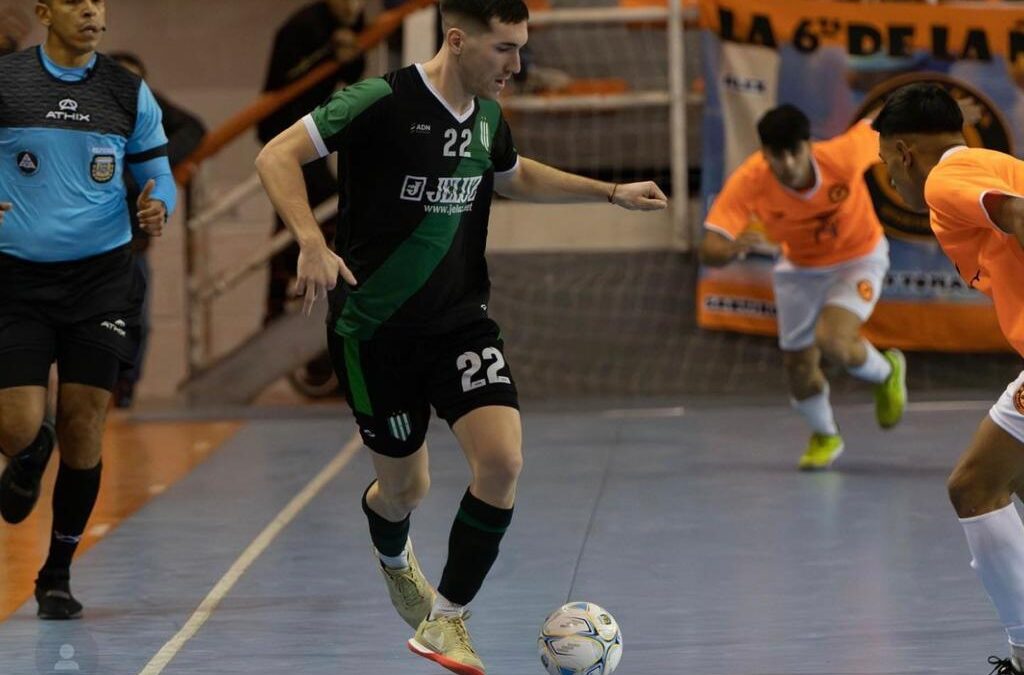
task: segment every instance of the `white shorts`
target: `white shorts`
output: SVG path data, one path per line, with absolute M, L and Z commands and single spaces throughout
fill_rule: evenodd
M 822 307 L 837 306 L 851 311 L 864 322 L 869 318 L 879 298 L 889 266 L 889 249 L 887 239 L 883 236 L 878 245 L 867 255 L 828 267 L 800 267 L 783 258 L 776 264 L 773 273 L 773 283 L 780 348 L 785 351 L 799 351 L 813 346 L 815 339 L 815 326 Z
M 996 424 L 1020 442 L 1024 444 L 1024 372 L 1022 372 L 1006 389 L 998 400 L 990 409 L 989 415 Z

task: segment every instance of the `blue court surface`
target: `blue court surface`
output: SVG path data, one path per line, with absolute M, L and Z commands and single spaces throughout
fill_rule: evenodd
M 760 403 L 656 402 L 650 409 L 525 410 L 525 466 L 515 518 L 500 557 L 474 607 L 469 626 L 490 674 L 542 675 L 535 644 L 542 617 L 568 599 L 597 602 L 615 614 L 624 632 L 622 675 L 987 674 L 986 657 L 1005 654 L 1005 636 L 970 566 L 967 545 L 945 493 L 946 476 L 990 404 L 988 399 L 915 403 L 898 429 L 882 433 L 863 399 L 836 404 L 848 450 L 832 472 L 805 475 L 794 470 L 808 433 L 780 395 Z M 435 674 L 446 672 L 406 651 L 409 630 L 393 610 L 373 561 L 359 496 L 372 477 L 367 451 L 353 441 L 354 424 L 340 406 L 334 412 L 255 418 L 200 467 L 117 528 L 76 562 L 73 589 L 86 606 L 86 619 L 68 623 L 39 622 L 33 601 L 0 626 L 0 674 L 73 672 L 108 675 L 165 674 Z M 436 422 L 429 437 L 434 488 L 413 519 L 413 542 L 431 580 L 439 579 L 452 518 L 468 481 L 467 465 L 445 425 Z

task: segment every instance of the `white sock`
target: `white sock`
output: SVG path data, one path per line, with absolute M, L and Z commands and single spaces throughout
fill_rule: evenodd
M 1024 670 L 1024 647 L 1011 644 L 1011 657 L 1014 668 L 1018 670 Z
M 377 554 L 382 563 L 389 569 L 396 570 L 405 569 L 409 567 L 408 552 L 408 542 L 400 554 L 397 556 L 386 556 L 377 550 Z
M 868 341 L 862 340 L 867 352 L 867 357 L 864 363 L 859 366 L 848 368 L 847 372 L 859 379 L 876 384 L 884 382 L 888 378 L 892 371 L 892 364 Z
M 833 411 L 829 401 L 829 395 L 830 389 L 827 381 L 823 390 L 818 394 L 802 400 L 791 399 L 791 404 L 805 419 L 813 431 L 820 434 L 833 435 L 838 434 L 838 428 L 835 422 Z
M 1012 646 L 1024 647 L 1024 525 L 1013 503 L 1004 508 L 978 516 L 960 519 L 965 532 L 973 559 L 971 563 L 995 607 Z
M 466 606 L 456 604 L 450 601 L 438 592 L 430 614 L 430 619 L 436 619 L 439 615 L 450 616 L 462 616 Z

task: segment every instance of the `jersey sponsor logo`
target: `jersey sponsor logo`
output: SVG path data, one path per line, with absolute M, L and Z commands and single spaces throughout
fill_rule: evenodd
M 23 151 L 18 154 L 16 159 L 18 169 L 23 175 L 30 176 L 38 172 L 39 168 L 39 162 L 37 157 L 32 153 L 28 151 Z
M 102 183 L 110 182 L 113 178 L 116 172 L 116 160 L 114 155 L 94 155 L 90 167 L 90 175 L 95 182 Z
M 73 99 L 68 98 L 61 100 L 58 104 L 59 110 L 51 111 L 46 114 L 46 119 L 61 121 L 90 122 L 92 117 L 88 114 L 78 112 L 79 104 Z
M 485 150 L 485 151 L 490 152 L 491 147 L 491 136 L 489 124 L 486 118 L 482 117 L 480 119 L 479 130 L 481 143 Z
M 470 211 L 482 180 L 482 176 L 460 177 L 442 177 L 434 179 L 420 176 L 412 176 L 406 175 L 399 198 L 406 201 L 426 202 L 425 209 L 428 213 L 440 213 L 449 215 Z
M 844 183 L 840 183 L 831 187 L 828 192 L 828 197 L 832 203 L 837 203 L 843 201 L 849 196 L 850 190 L 848 185 Z
M 111 331 L 123 338 L 127 336 L 125 320 L 118 319 L 112 322 L 108 321 L 103 321 L 100 326 Z
M 1013 402 L 1016 409 L 1019 414 L 1024 415 L 1024 385 L 1021 385 L 1014 394 L 1013 398 Z
M 431 125 L 424 123 L 413 123 L 410 127 L 410 134 L 431 134 Z
M 1009 126 L 998 107 L 974 86 L 964 81 L 936 73 L 914 73 L 889 79 L 870 91 L 855 113 L 854 123 L 858 122 L 870 111 L 881 104 L 896 89 L 914 82 L 926 82 L 942 85 L 955 99 L 965 100 L 980 110 L 979 121 L 972 125 L 965 125 L 964 133 L 969 145 L 1014 154 Z M 884 164 L 880 162 L 863 174 L 877 215 L 890 236 L 901 236 L 905 239 L 917 236 L 930 238 L 934 236 L 930 226 L 928 212 L 920 213 L 910 209 L 892 186 L 890 177 Z
M 864 279 L 857 282 L 857 291 L 862 300 L 866 302 L 871 302 L 874 297 L 874 289 L 870 280 Z
M 718 295 L 711 295 L 704 299 L 704 306 L 708 311 L 749 316 L 760 318 L 774 318 L 776 314 L 776 308 L 773 302 L 754 298 L 734 297 Z

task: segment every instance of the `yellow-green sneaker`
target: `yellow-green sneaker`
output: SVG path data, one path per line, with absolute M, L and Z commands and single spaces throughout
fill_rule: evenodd
M 883 352 L 883 356 L 891 363 L 892 370 L 888 378 L 876 386 L 875 392 L 876 416 L 879 426 L 884 429 L 890 429 L 900 422 L 904 412 L 907 398 L 906 377 L 906 361 L 902 352 L 897 349 L 890 349 Z
M 823 470 L 829 468 L 842 453 L 844 449 L 844 443 L 840 435 L 813 433 L 810 439 L 807 449 L 799 461 L 798 468 L 802 470 Z
M 437 663 L 447 669 L 460 675 L 485 675 L 485 670 L 482 662 L 474 649 L 465 623 L 466 614 L 457 616 L 440 615 L 433 619 L 427 618 L 419 626 L 413 638 L 408 641 L 408 647 L 414 653 Z
M 380 568 L 385 579 L 392 603 L 403 619 L 413 628 L 417 628 L 428 615 L 433 605 L 436 593 L 425 577 L 412 548 L 411 539 L 407 545 L 408 567 L 403 569 L 390 569 L 380 562 Z

